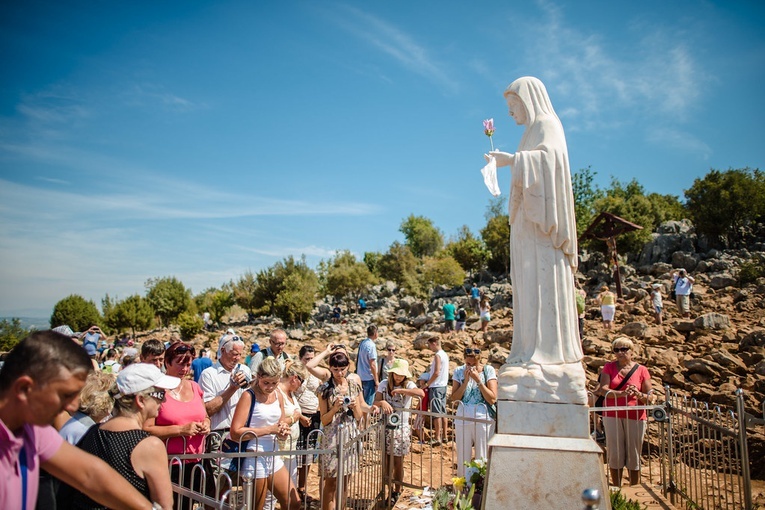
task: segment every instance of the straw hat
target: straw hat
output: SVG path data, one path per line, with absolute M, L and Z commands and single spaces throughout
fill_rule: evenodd
M 409 369 L 409 365 L 407 361 L 399 358 L 394 360 L 393 364 L 388 368 L 387 373 L 393 373 L 404 376 L 408 378 L 412 377 L 411 373 Z

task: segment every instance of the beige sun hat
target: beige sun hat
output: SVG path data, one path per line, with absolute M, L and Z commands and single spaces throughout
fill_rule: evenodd
M 387 373 L 393 373 L 404 376 L 408 378 L 413 377 L 409 369 L 409 365 L 407 361 L 403 359 L 398 358 L 394 360 L 392 365 L 388 368 Z

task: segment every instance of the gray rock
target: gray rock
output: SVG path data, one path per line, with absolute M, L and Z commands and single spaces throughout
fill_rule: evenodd
M 751 348 L 760 348 L 765 347 L 765 330 L 759 329 L 745 335 L 740 342 L 739 347 L 742 350 L 748 350 Z
M 697 373 L 712 377 L 718 377 L 723 370 L 723 367 L 716 363 L 705 359 L 691 359 L 683 362 L 683 365 L 689 373 Z
M 622 327 L 619 333 L 635 338 L 643 338 L 645 334 L 648 329 L 648 325 L 643 322 L 637 321 L 629 323 Z
M 434 322 L 433 317 L 426 315 L 421 315 L 411 320 L 411 325 L 416 328 L 420 328 L 427 324 L 431 324 Z
M 715 313 L 711 313 L 705 314 L 696 318 L 693 323 L 695 329 L 712 330 L 728 329 L 730 326 L 730 319 L 727 315 Z
M 288 336 L 290 339 L 297 340 L 303 340 L 305 335 L 303 330 L 301 329 L 292 329 L 288 331 Z
M 736 285 L 737 281 L 733 276 L 727 273 L 723 273 L 714 276 L 710 279 L 709 286 L 713 289 L 717 290 Z
M 410 316 L 415 317 L 426 314 L 427 310 L 426 304 L 420 301 L 415 301 L 410 304 L 409 312 Z
M 427 331 L 429 332 L 422 332 L 416 336 L 413 342 L 413 348 L 417 350 L 424 350 L 428 349 L 428 343 L 429 339 L 440 336 L 440 333 L 433 332 Z

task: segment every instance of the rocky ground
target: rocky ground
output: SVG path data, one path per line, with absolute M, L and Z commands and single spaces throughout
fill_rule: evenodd
M 599 306 L 593 301 L 601 284 L 611 282 L 611 271 L 600 254 L 582 256 L 578 279 L 588 293 L 583 351 L 588 381 L 594 387 L 601 366 L 611 360 L 610 341 L 621 335 L 630 337 L 637 345 L 636 360 L 648 367 L 662 397 L 665 384 L 672 392 L 707 403 L 735 409 L 735 391 L 743 389 L 747 413 L 762 419 L 765 399 L 765 277 L 743 287 L 738 286 L 737 273 L 742 263 L 755 260 L 765 264 L 765 252 L 759 244 L 760 251 L 709 251 L 703 254 L 696 252 L 697 243 L 687 223 L 664 224 L 633 264 L 621 263 L 623 298 L 618 301 L 614 330 L 608 332 L 601 327 Z M 442 335 L 444 349 L 450 354 L 450 372 L 462 362 L 461 349 L 470 344 L 483 347 L 486 359 L 499 368 L 509 353 L 513 330 L 512 287 L 508 281 L 483 274 L 480 286 L 492 303 L 492 320 L 486 333 L 482 335 L 477 315 L 469 316 L 466 331 L 450 334 L 444 333 L 441 308 L 448 299 L 469 311 L 468 298 L 463 287 L 435 289 L 429 301 L 407 296 L 391 282 L 376 286 L 365 295 L 369 308 L 365 315 L 347 314 L 341 323 L 330 323 L 329 318 L 333 304 L 330 298 L 317 302 L 312 322 L 302 327 L 287 328 L 289 336 L 287 351 L 294 355 L 304 343 L 321 349 L 328 343 L 346 343 L 353 351 L 365 335 L 366 326 L 373 322 L 379 326 L 378 349 L 382 350 L 387 341 L 393 341 L 400 347 L 397 355 L 408 360 L 417 374 L 427 370 L 432 353 L 427 350 L 427 339 L 434 335 Z M 670 270 L 684 266 L 695 279 L 691 319 L 681 318 L 669 296 Z M 283 324 L 276 318 L 262 318 L 249 325 L 233 316 L 224 327 L 232 326 L 248 342 L 267 346 L 269 330 Z M 755 425 L 749 428 L 749 456 L 753 464 L 752 478 L 765 479 L 765 426 Z M 664 323 L 659 325 L 653 320 L 648 293 L 652 283 L 662 283 L 665 308 Z M 216 348 L 219 331 L 197 336 L 194 343 Z M 171 331 L 153 331 L 141 336 L 170 337 Z

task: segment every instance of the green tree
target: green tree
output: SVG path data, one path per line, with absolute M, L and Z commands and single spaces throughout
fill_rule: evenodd
M 277 297 L 275 311 L 277 316 L 289 324 L 302 323 L 308 319 L 313 308 L 319 286 L 318 278 L 315 272 L 306 267 L 309 271 L 294 271 L 285 278 L 284 283 L 284 287 Z
M 193 312 L 187 310 L 179 314 L 175 319 L 177 323 L 181 337 L 185 341 L 191 341 L 195 336 L 201 332 L 204 326 L 204 321 L 200 316 Z
M 229 290 L 229 285 L 224 285 L 222 289 L 212 288 L 208 288 L 199 295 L 195 296 L 194 300 L 199 311 L 206 311 L 210 313 L 211 320 L 215 323 L 219 323 L 230 309 L 235 303 L 233 291 Z
M 93 325 L 101 325 L 102 319 L 101 315 L 93 301 L 84 299 L 81 295 L 72 294 L 56 303 L 50 321 L 51 329 L 63 325 L 67 325 L 74 331 L 84 331 Z
M 454 287 L 463 285 L 465 277 L 465 271 L 461 265 L 451 256 L 440 258 L 428 257 L 423 261 L 420 280 L 423 288 L 432 289 L 434 286 L 443 285 Z
M 256 276 L 256 280 L 257 284 L 253 296 L 253 302 L 256 307 L 267 310 L 269 316 L 275 313 L 276 300 L 283 287 L 283 277 L 276 273 L 281 272 L 276 265 L 259 271 Z
M 399 229 L 404 235 L 406 239 L 406 244 L 411 250 L 415 257 L 421 258 L 425 256 L 434 256 L 443 246 L 443 236 L 439 229 L 434 226 L 431 220 L 423 216 L 410 215 L 407 219 L 403 221 Z
M 474 236 L 467 225 L 463 225 L 460 229 L 456 238 L 448 243 L 445 248 L 445 252 L 455 259 L 464 270 L 471 273 L 479 271 L 483 268 L 487 261 L 490 254 L 482 240 Z
M 594 219 L 594 203 L 603 196 L 603 191 L 598 186 L 594 184 L 594 179 L 598 172 L 592 171 L 591 166 L 576 172 L 572 176 L 572 184 L 575 206 L 576 223 L 578 235 L 584 233 Z
M 381 252 L 365 252 L 363 258 L 364 263 L 366 264 L 368 268 L 375 276 L 380 277 L 379 266 L 380 261 L 383 255 Z
M 644 228 L 618 236 L 619 253 L 630 252 L 639 252 L 643 246 L 650 238 L 651 234 L 661 222 L 672 219 L 681 219 L 683 216 L 676 216 L 682 211 L 676 196 L 654 194 L 646 195 L 644 188 L 635 178 L 626 184 L 613 177 L 611 184 L 603 196 L 595 200 L 593 207 L 597 214 L 604 211 L 613 214 Z M 604 243 L 588 243 L 594 248 L 603 249 Z
M 408 246 L 395 241 L 391 245 L 388 250 L 380 259 L 378 266 L 379 274 L 383 279 L 393 281 L 413 294 L 420 294 L 421 291 L 417 271 L 420 262 L 414 255 Z
M 232 281 L 230 285 L 233 292 L 234 302 L 248 312 L 248 314 L 254 314 L 258 306 L 256 302 L 255 295 L 257 287 L 257 281 L 255 276 L 252 272 L 248 270 L 235 282 Z
M 12 318 L 11 320 L 3 319 L 0 323 L 0 352 L 4 352 L 12 350 L 17 344 L 27 336 L 31 332 L 21 326 L 21 322 L 19 318 Z
M 500 197 L 490 200 L 485 216 L 487 223 L 481 231 L 481 237 L 488 252 L 488 258 L 487 265 L 490 270 L 496 273 L 508 273 L 510 262 L 510 232 L 509 217 L 505 210 L 504 200 Z
M 137 331 L 143 331 L 151 328 L 154 318 L 154 312 L 147 300 L 136 294 L 125 299 L 112 304 L 109 310 L 109 313 L 105 315 L 105 321 L 112 330 L 121 331 L 130 329 L 133 337 L 135 337 Z
M 189 310 L 191 303 L 191 292 L 185 288 L 182 282 L 173 276 L 173 277 L 152 278 L 147 280 L 145 284 L 147 291 L 146 298 L 157 316 L 160 318 L 163 326 L 167 327 L 183 312 Z
M 355 303 L 362 293 L 368 286 L 373 285 L 378 281 L 364 262 L 357 261 L 354 255 L 348 250 L 337 252 L 337 253 L 326 265 L 326 269 L 324 285 L 327 293 L 337 298 L 344 299 L 349 299 Z
M 714 169 L 701 179 L 696 179 L 690 189 L 685 191 L 686 207 L 698 232 L 707 236 L 713 242 L 729 247 L 739 246 L 744 239 L 744 227 L 752 223 L 765 221 L 765 173 L 757 169 L 745 168 L 741 169 L 730 169 L 724 172 Z

